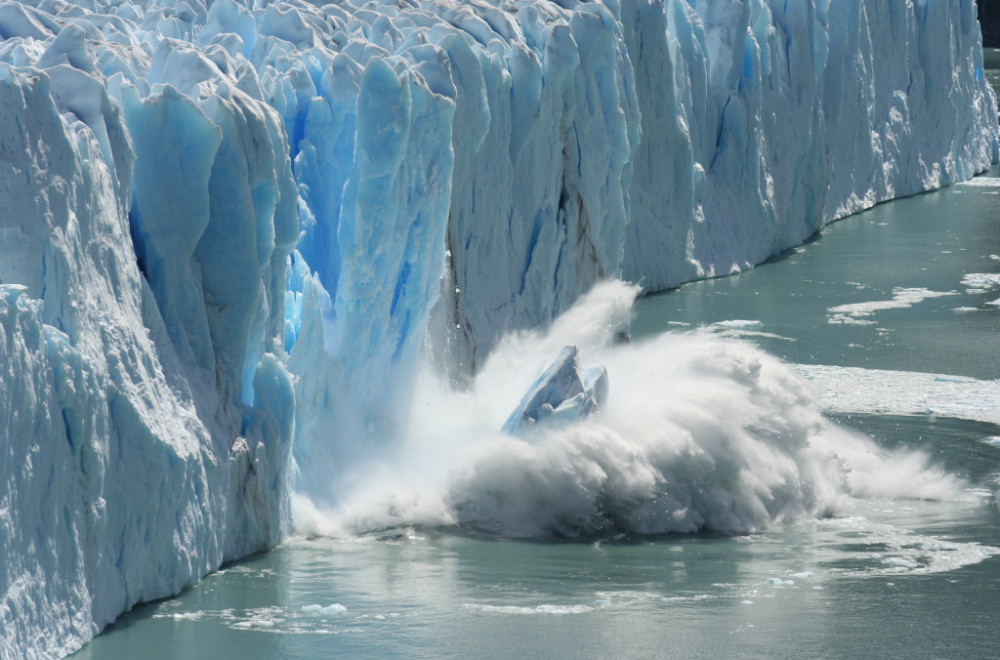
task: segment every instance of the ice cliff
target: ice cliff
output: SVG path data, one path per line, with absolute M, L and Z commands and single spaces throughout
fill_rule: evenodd
M 601 3 L 398 1 L 347 2 L 30 0 L 0 3 L 0 529 L 0 657 L 47 657 L 72 651 L 134 603 L 173 594 L 225 561 L 274 544 L 288 527 L 288 482 L 322 500 L 352 487 L 348 466 L 370 454 L 395 433 L 422 355 L 429 354 L 458 382 L 474 371 L 504 331 L 547 324 L 601 278 L 625 278 L 653 290 L 748 267 L 807 238 L 825 223 L 887 199 L 966 179 L 998 158 L 996 102 L 985 81 L 973 0 L 607 0 Z
M 277 336 L 283 324 L 283 288 L 287 257 L 295 237 L 294 189 L 279 190 L 291 172 L 279 117 L 265 106 L 224 84 L 191 98 L 168 86 L 140 96 L 130 82 L 102 75 L 85 28 L 69 20 L 49 41 L 7 38 L 0 48 L 11 61 L 34 52 L 33 67 L 0 65 L 0 375 L 0 553 L 0 649 L 4 658 L 45 656 L 73 650 L 134 603 L 174 594 L 223 562 L 275 544 L 288 524 L 282 495 L 291 443 L 293 392 Z M 23 30 L 57 23 L 25 6 L 7 4 L 0 13 Z

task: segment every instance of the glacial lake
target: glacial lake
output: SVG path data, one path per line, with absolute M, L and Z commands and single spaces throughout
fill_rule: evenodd
M 1000 180 L 996 168 L 990 175 L 943 190 L 888 203 L 828 226 L 817 239 L 747 273 L 692 284 L 638 302 L 632 338 L 659 332 L 705 332 L 738 338 L 798 366 L 838 422 L 868 434 L 885 448 L 921 448 L 942 468 L 966 481 L 965 497 L 955 500 L 868 499 L 839 516 L 779 523 L 757 533 L 742 535 L 621 536 L 595 541 L 522 541 L 410 528 L 345 539 L 292 538 L 273 551 L 228 566 L 177 597 L 134 608 L 73 657 L 87 660 L 117 658 L 693 658 L 996 658 L 1000 641 L 1000 512 L 995 496 L 1000 483 L 1000 402 L 996 398 L 1000 376 Z

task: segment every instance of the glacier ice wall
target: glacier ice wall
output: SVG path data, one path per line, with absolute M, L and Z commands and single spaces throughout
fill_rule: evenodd
M 30 56 L 31 66 L 0 64 L 0 391 L 0 553 L 0 656 L 43 657 L 72 651 L 133 604 L 174 594 L 223 562 L 274 545 L 288 527 L 286 479 L 293 420 L 291 380 L 280 355 L 286 260 L 296 236 L 295 194 L 281 119 L 268 105 L 218 81 L 192 96 L 108 72 L 129 54 L 86 34 L 108 18 L 91 15 L 40 38 L 10 38 L 9 29 L 46 29 L 56 23 L 25 5 L 0 5 L 6 37 L 0 49 L 14 63 Z M 178 44 L 177 56 L 201 57 Z M 194 77 L 186 65 L 175 72 Z
M 350 467 L 375 455 L 398 430 L 424 349 L 458 382 L 472 373 L 505 331 L 547 324 L 601 278 L 625 278 L 652 290 L 748 267 L 805 239 L 825 223 L 881 201 L 965 179 L 998 158 L 996 102 L 982 74 L 980 37 L 973 0 L 605 0 L 601 2 L 394 0 L 319 2 L 254 0 L 0 0 L 0 552 L 0 657 L 42 657 L 70 651 L 134 603 L 174 593 L 226 560 L 275 543 L 287 525 L 287 480 L 319 500 L 333 501 L 353 485 Z

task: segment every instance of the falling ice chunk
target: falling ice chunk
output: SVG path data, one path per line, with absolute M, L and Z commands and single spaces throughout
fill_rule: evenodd
M 596 365 L 581 369 L 578 357 L 578 349 L 574 346 L 565 346 L 556 359 L 536 381 L 503 426 L 503 432 L 515 434 L 543 421 L 551 423 L 556 420 L 572 421 L 586 418 L 597 413 L 607 396 L 609 387 L 606 369 L 602 366 Z

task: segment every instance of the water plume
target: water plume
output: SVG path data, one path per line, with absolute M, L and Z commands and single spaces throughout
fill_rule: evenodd
M 601 283 L 544 331 L 512 333 L 500 341 L 467 391 L 455 391 L 426 369 L 421 373 L 406 435 L 388 452 L 355 471 L 357 488 L 334 509 L 320 510 L 302 495 L 295 498 L 297 526 L 302 533 L 339 536 L 403 526 L 456 527 L 507 536 L 591 538 L 626 533 L 654 534 L 702 531 L 745 533 L 782 520 L 831 515 L 848 510 L 855 497 L 960 498 L 964 483 L 934 467 L 921 452 L 882 450 L 870 439 L 824 418 L 808 384 L 788 365 L 748 343 L 697 332 L 667 333 L 637 342 L 621 342 L 639 288 L 618 282 Z M 599 414 L 586 420 L 538 425 L 514 436 L 499 431 L 528 388 L 565 345 L 577 346 L 583 363 L 606 366 L 611 390 Z

